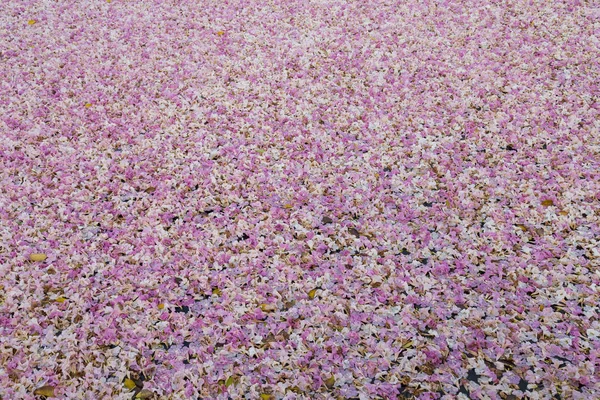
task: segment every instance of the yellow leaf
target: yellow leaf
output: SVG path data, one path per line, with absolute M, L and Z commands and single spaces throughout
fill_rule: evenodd
M 212 294 L 219 296 L 223 293 L 222 292 L 219 288 L 215 288 L 212 290 Z
M 407 349 L 412 347 L 413 345 L 413 341 L 409 341 L 405 343 L 404 343 L 402 347 L 403 349 Z
M 554 204 L 552 200 L 548 199 L 546 200 L 544 200 L 540 203 L 545 207 L 553 206 Z
M 335 384 L 335 378 L 333 375 L 324 381 L 325 384 L 328 388 L 332 388 Z
M 223 31 L 218 31 L 217 34 L 219 36 L 223 36 L 225 32 Z
M 274 397 L 270 394 L 268 394 L 264 393 L 260 395 L 260 399 L 263 400 L 270 400 Z
M 293 205 L 288 203 L 289 204 L 285 204 L 283 207 L 283 208 L 288 209 L 294 208 L 293 207 Z
M 47 260 L 45 259 L 47 258 L 46 254 L 42 253 L 34 253 L 29 256 L 29 257 L 31 261 L 37 261 L 35 262 Z
M 128 378 L 126 378 L 123 383 L 126 388 L 130 390 L 134 389 L 136 386 L 135 382 L 132 380 Z
M 230 386 L 236 383 L 237 378 L 234 376 L 230 376 L 225 382 L 225 386 L 229 387 Z
M 28 25 L 34 25 L 37 21 L 33 19 L 31 19 L 28 21 Z
M 315 298 L 318 288 L 314 288 L 316 289 L 313 289 L 308 292 L 308 296 L 311 300 Z
M 155 393 L 147 389 L 143 389 L 139 392 L 138 392 L 135 398 L 142 399 L 147 399 L 153 396 L 154 394 Z
M 57 298 L 56 299 L 55 301 L 59 303 L 64 303 L 67 299 L 64 297 L 61 296 Z
M 267 150 L 263 149 L 257 149 L 257 152 L 260 154 L 262 154 Z
M 92 107 L 92 103 L 89 103 L 89 102 L 85 104 L 86 109 L 87 108 L 91 108 Z
M 55 388 L 54 386 L 47 385 L 38 388 L 34 390 L 34 395 L 39 396 L 52 397 L 56 396 L 54 392 Z
M 275 310 L 276 308 L 274 305 L 270 304 L 263 303 L 259 306 L 263 312 L 270 312 Z
M 160 303 L 159 305 L 158 303 L 158 308 L 159 310 L 163 310 L 165 307 L 164 303 Z

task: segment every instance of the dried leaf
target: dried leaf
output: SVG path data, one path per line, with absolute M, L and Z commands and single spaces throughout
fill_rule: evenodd
M 130 390 L 132 390 L 137 386 L 133 380 L 128 378 L 126 378 L 123 383 L 126 388 Z
M 311 300 L 315 298 L 318 288 L 314 288 L 316 289 L 313 289 L 308 292 L 308 296 Z
M 412 347 L 413 345 L 413 341 L 411 340 L 409 341 L 408 341 L 402 345 L 403 350 L 404 349 L 408 349 Z
M 148 389 L 143 389 L 137 393 L 136 398 L 139 399 L 147 399 L 153 397 L 154 394 L 155 393 Z
M 527 227 L 525 225 L 521 224 L 516 224 L 515 226 L 517 227 L 524 232 L 527 232 Z
M 139 375 L 139 376 L 136 374 L 130 378 L 133 380 L 137 387 L 142 388 L 143 388 L 144 384 L 144 382 L 146 379 L 145 375 L 143 374 Z
M 354 228 L 350 228 L 349 227 L 348 232 L 353 235 L 357 238 L 361 237 L 360 236 L 360 234 L 358 230 Z
M 332 218 L 325 216 L 322 219 L 322 224 L 328 224 L 333 222 Z
M 284 304 L 284 311 L 286 311 L 293 307 L 294 307 L 295 303 L 296 303 L 295 300 L 290 300 L 292 301 L 286 301 Z
M 47 257 L 46 254 L 42 253 L 34 253 L 30 255 L 29 258 L 31 261 L 40 262 L 46 260 Z
M 541 201 L 541 204 L 545 207 L 553 206 L 554 205 L 553 200 L 549 199 L 548 199 Z
M 221 30 L 222 31 L 218 31 L 217 34 L 219 36 L 223 36 L 225 32 Z
M 35 389 L 34 394 L 34 395 L 38 396 L 53 397 L 55 396 L 55 387 L 50 385 L 46 385 Z
M 260 307 L 263 312 L 271 312 L 276 310 L 276 306 L 272 304 L 261 303 L 259 307 Z
M 293 208 L 293 205 L 288 203 L 289 204 L 286 204 L 282 207 L 285 209 L 289 209 Z
M 85 104 L 85 108 L 91 108 L 92 107 L 92 103 L 89 103 L 89 102 Z
M 237 377 L 233 376 L 229 376 L 225 382 L 225 386 L 229 387 L 230 386 L 235 384 L 237 380 Z
M 332 389 L 335 384 L 335 377 L 333 375 L 324 381 L 324 382 L 327 387 L 327 388 Z

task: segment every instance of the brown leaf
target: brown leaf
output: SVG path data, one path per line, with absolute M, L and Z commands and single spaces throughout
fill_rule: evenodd
M 360 234 L 358 230 L 354 228 L 350 228 L 349 227 L 348 232 L 353 235 L 357 238 L 360 238 Z
M 515 226 L 524 232 L 528 232 L 526 231 L 528 230 L 526 226 L 522 224 L 515 224 Z
M 541 204 L 545 207 L 553 206 L 554 205 L 553 200 L 549 199 L 548 199 L 541 201 Z
M 35 389 L 34 394 L 34 395 L 38 396 L 53 397 L 55 396 L 55 387 L 50 385 L 46 385 Z
M 296 303 L 295 300 L 290 300 L 292 301 L 286 301 L 284 304 L 284 311 L 286 311 L 293 307 L 294 307 L 295 303 Z
M 328 224 L 333 222 L 332 218 L 325 216 L 322 219 L 322 224 Z
M 269 344 L 277 341 L 277 340 L 273 334 L 274 333 L 269 333 L 265 339 L 264 338 L 264 342 Z

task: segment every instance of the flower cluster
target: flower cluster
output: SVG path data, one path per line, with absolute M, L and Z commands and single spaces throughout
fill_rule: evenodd
M 97 0 L 73 2 L 3 1 L 0 9 L 0 399 L 66 398 L 71 399 L 468 399 L 591 399 L 600 397 L 600 13 L 593 1 L 391 0 L 292 0 L 166 1 Z

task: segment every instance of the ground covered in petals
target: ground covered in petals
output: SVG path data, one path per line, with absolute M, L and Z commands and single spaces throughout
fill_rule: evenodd
M 599 103 L 600 7 L 596 1 L 388 0 L 73 1 L 25 0 L 0 3 L 0 398 L 6 400 L 51 397 L 70 399 L 522 399 L 600 399 L 600 107 Z

